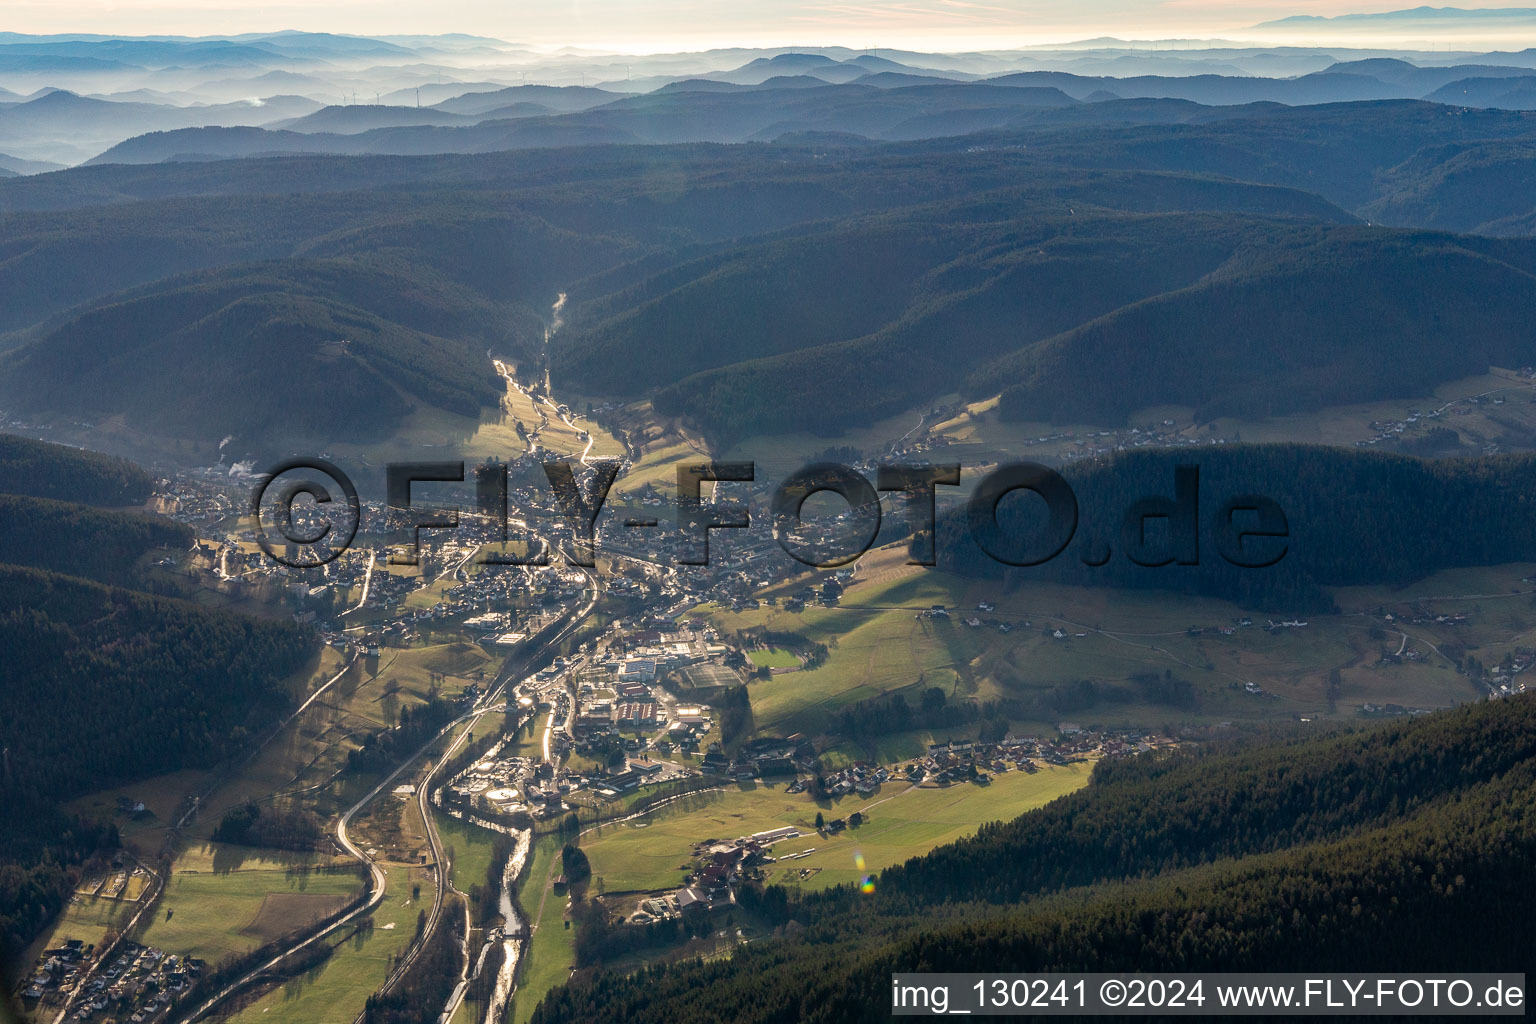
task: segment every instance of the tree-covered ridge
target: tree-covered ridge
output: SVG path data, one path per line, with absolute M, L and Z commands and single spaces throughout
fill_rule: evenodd
M 0 744 L 10 749 L 9 793 L 17 797 L 57 800 L 124 780 L 192 767 L 210 767 L 233 752 L 291 699 L 281 682 L 300 668 L 313 651 L 310 631 L 290 623 L 261 621 L 207 610 L 190 603 L 102 585 L 47 572 L 0 566 L 0 651 L 4 652 L 6 684 L 0 691 Z
M 629 290 L 634 308 L 587 326 L 588 310 L 577 306 L 568 338 L 555 355 L 556 367 L 580 376 L 603 375 L 596 367 L 637 364 L 639 373 L 626 382 L 606 371 L 616 388 L 663 384 L 657 408 L 689 418 L 723 439 L 799 428 L 829 432 L 899 413 L 983 374 L 985 395 L 995 394 L 1013 378 L 985 370 L 998 359 L 1134 303 L 1194 285 L 1264 238 L 1323 230 L 1246 212 L 1210 212 L 1227 201 L 1244 206 L 1246 197 L 1224 187 L 1149 176 L 1140 202 L 1121 194 L 1116 176 L 1108 176 L 1103 196 L 1065 201 L 1051 187 L 1000 190 L 893 214 L 847 220 L 826 230 L 739 248 L 727 257 L 696 262 L 697 279 L 680 283 Z M 1141 203 L 1160 192 L 1186 213 L 1143 212 Z M 1277 214 L 1327 217 L 1325 211 L 1284 209 L 1287 194 L 1274 195 Z M 663 350 L 641 342 L 656 336 L 669 340 Z
M 212 766 L 235 753 L 292 700 L 281 684 L 311 656 L 314 638 L 306 629 L 203 609 L 192 604 L 24 567 L 0 565 L 0 918 L 0 957 L 24 947 L 63 907 L 89 857 L 117 844 L 116 827 L 66 813 L 59 805 L 80 793 L 164 772 Z M 97 541 L 138 538 L 135 527 L 113 520 Z M 97 526 L 88 510 L 68 507 L 76 525 Z M 91 538 L 87 535 L 73 553 L 88 558 Z M 181 528 L 150 523 L 149 534 Z
M 0 957 L 20 949 L 63 908 L 87 860 L 117 845 L 116 827 L 63 811 L 61 804 L 82 792 L 166 771 L 212 765 L 235 751 L 291 699 L 280 684 L 309 658 L 314 643 L 308 632 L 290 624 L 258 621 L 96 582 L 137 583 L 144 555 L 160 547 L 181 551 L 193 541 L 190 529 L 166 519 L 90 505 L 142 505 L 153 488 L 149 475 L 126 459 L 0 434 L 0 490 L 0 520 Z
M 741 945 L 729 959 L 647 967 L 631 975 L 611 971 L 553 992 L 533 1015 L 536 1022 L 886 1020 L 892 971 L 1214 971 L 1519 969 L 1536 929 L 1528 912 L 1528 880 L 1536 855 L 1536 699 L 1522 697 L 1341 734 L 1181 752 L 1167 758 L 1100 763 L 1091 786 L 1016 820 L 882 873 L 872 896 L 841 889 L 803 900 L 773 888 L 747 908 L 780 924 L 779 937 Z
M 171 434 L 238 434 L 263 438 L 382 436 L 391 433 L 417 403 L 472 417 L 501 394 L 495 374 L 484 354 L 484 339 L 450 340 L 351 305 L 349 292 L 378 289 L 391 313 L 416 323 L 458 332 L 480 310 L 459 311 L 452 292 L 428 299 L 429 282 L 398 277 L 393 270 L 374 269 L 363 281 L 349 268 L 304 263 L 294 266 L 231 271 L 143 290 L 121 301 L 97 306 L 63 323 L 39 343 L 9 355 L 4 375 L 29 383 L 12 398 L 22 408 L 63 408 L 84 416 L 126 415 L 145 428 Z M 313 288 L 300 283 L 307 276 L 318 282 Z
M 982 552 L 970 536 L 962 513 L 939 522 L 939 564 L 966 574 L 1064 580 L 1085 585 L 1153 588 L 1217 596 L 1270 612 L 1307 612 L 1333 608 L 1327 588 L 1382 582 L 1404 583 L 1445 568 L 1536 559 L 1536 520 L 1530 511 L 1536 489 L 1536 457 L 1525 454 L 1434 460 L 1324 446 L 1238 444 L 1188 449 L 1140 449 L 1070 465 L 1063 470 L 1079 505 L 1075 540 L 1057 557 L 1041 567 L 1010 569 Z M 1131 562 L 1121 528 L 1131 503 L 1150 496 L 1175 497 L 1175 469 L 1182 464 L 1199 467 L 1199 564 L 1150 567 Z M 1271 498 L 1285 515 L 1290 536 L 1282 541 L 1244 540 L 1244 552 L 1286 549 L 1279 563 L 1261 568 L 1239 568 L 1222 557 L 1214 522 L 1224 503 L 1245 494 Z M 1003 503 L 998 517 L 1006 537 L 1030 538 L 1042 528 L 1029 502 Z M 1096 543 L 1110 546 L 1112 558 L 1100 567 L 1082 563 Z M 1153 542 L 1141 556 L 1145 562 L 1169 556 L 1166 546 Z M 1238 529 L 1251 528 L 1257 521 L 1239 512 L 1233 522 Z
M 8 434 L 0 434 L 0 493 L 32 496 L 99 506 L 141 505 L 149 498 L 154 482 L 143 469 L 126 459 Z
M 886 899 L 914 906 L 953 899 L 1012 904 L 1036 893 L 1157 874 L 1223 859 L 1276 851 L 1387 827 L 1513 772 L 1528 774 L 1536 762 L 1536 701 L 1525 699 L 1467 706 L 1438 714 L 1429 726 L 1409 720 L 1328 737 L 1182 751 L 1163 757 L 1109 761 L 1096 768 L 1091 785 L 1052 804 L 1047 813 L 1025 815 L 1009 823 L 986 826 L 977 836 L 892 868 L 880 877 Z
M 1336 223 L 1347 218 L 1288 202 L 1290 194 L 1277 189 L 1267 210 L 1254 195 L 1209 182 L 1148 174 L 1141 203 L 1120 194 L 1118 175 L 1104 175 L 1102 194 L 1073 196 L 1062 183 L 1000 190 L 879 215 L 852 217 L 702 255 L 575 306 L 562 344 L 552 354 L 556 371 L 607 392 L 636 395 L 656 387 L 659 410 L 687 417 L 721 441 L 800 428 L 829 433 L 903 412 L 953 388 L 979 400 L 1001 393 L 1003 418 L 1116 423 L 1138 408 L 1167 402 L 1193 406 L 1200 421 L 1223 415 L 1284 413 L 1350 401 L 1423 394 L 1445 380 L 1536 360 L 1524 310 L 1536 301 L 1536 249 L 1527 242 L 1498 242 Z
M 1429 394 L 1440 382 L 1486 372 L 1489 366 L 1524 366 L 1536 358 L 1536 348 L 1524 310 L 1536 303 L 1536 275 L 1532 274 L 1533 247 L 1488 252 L 1486 244 L 1438 236 L 1348 228 L 1275 244 L 1247 247 L 1216 273 L 1194 285 L 1130 305 L 1017 352 L 984 369 L 968 386 L 977 396 L 1003 391 L 999 411 L 1005 419 L 1120 423 L 1136 409 L 1160 403 L 1194 406 L 1196 423 L 1226 416 L 1268 416 L 1356 401 Z
M 170 548 L 179 554 L 192 544 L 193 530 L 173 521 L 136 514 L 96 509 L 80 504 L 0 493 L 0 563 L 36 568 L 125 586 L 135 582 L 137 563 L 146 552 L 160 548 Z
M 684 413 L 717 441 L 801 429 L 830 432 L 913 409 L 954 390 L 985 398 L 1006 391 L 1003 413 L 1023 417 L 1122 417 L 1128 404 L 1179 400 L 1213 416 L 1230 409 L 1303 409 L 1350 398 L 1416 395 L 1493 362 L 1527 364 L 1531 344 L 1520 327 L 1532 297 L 1530 244 L 1358 225 L 1389 208 L 1403 227 L 1515 232 L 1534 212 L 1509 171 L 1485 189 L 1459 170 L 1479 150 L 1509 165 L 1536 134 L 1528 112 L 1457 110 L 1421 103 L 1224 107 L 1145 99 L 1019 109 L 1020 118 L 978 135 L 869 144 L 809 137 L 770 145 L 595 146 L 464 156 L 255 159 L 143 167 L 101 166 L 0 183 L 7 230 L 0 322 L 18 348 L 0 359 L 0 393 L 9 408 L 88 419 L 115 414 L 159 434 L 378 436 L 413 407 L 475 412 L 496 398 L 485 350 L 528 364 L 543 359 L 542 330 L 558 293 L 570 295 L 560 344 L 548 349 L 557 381 L 581 394 L 656 398 L 663 411 Z M 668 116 L 717 96 L 666 93 L 643 102 Z M 1483 307 L 1467 306 L 1475 280 Z

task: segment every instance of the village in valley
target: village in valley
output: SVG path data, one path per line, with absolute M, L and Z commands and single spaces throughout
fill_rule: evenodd
M 125 859 L 92 871 L 60 921 L 31 952 L 18 997 L 34 1020 L 188 1021 L 216 1009 L 238 1021 L 325 1021 L 325 1007 L 402 983 L 424 948 L 450 941 L 464 967 L 440 1019 L 452 1023 L 525 1019 L 543 993 L 581 969 L 577 935 L 677 927 L 672 955 L 708 954 L 755 937 L 751 904 L 764 886 L 873 888 L 880 870 L 1080 789 L 1100 760 L 1162 753 L 1265 720 L 1412 715 L 1459 700 L 1521 693 L 1536 650 L 1508 642 L 1524 622 L 1510 607 L 1379 591 L 1342 595 L 1338 616 L 1254 616 L 1217 600 L 1171 605 L 1143 595 L 970 581 L 908 563 L 905 533 L 895 528 L 857 563 L 819 570 L 788 556 L 771 529 L 711 531 L 708 566 L 685 564 L 698 538 L 678 523 L 666 476 L 695 452 L 678 446 L 659 469 L 633 434 L 614 433 L 625 471 L 648 464 L 647 479 L 618 489 L 585 539 L 544 484 L 539 432 L 560 425 L 588 452 L 603 430 L 531 388 L 517 393 L 545 416 L 506 464 L 508 520 L 500 524 L 463 491 L 444 492 L 462 510 L 454 529 L 405 530 L 384 503 L 364 497 L 355 542 L 316 567 L 285 565 L 256 544 L 243 502 L 249 468 L 230 464 L 163 477 L 154 505 L 198 532 L 191 550 L 157 564 L 167 583 L 197 600 L 286 618 L 313 629 L 324 647 L 315 670 L 295 686 L 295 709 L 239 764 L 105 794 L 84 805 L 110 813 L 125 837 Z M 1168 419 L 1121 431 L 1038 436 L 1064 459 L 1147 445 L 1225 443 Z M 790 542 L 835 544 L 861 509 L 803 521 Z M 770 520 L 771 482 L 719 485 L 759 523 Z M 960 441 L 936 428 L 890 450 L 911 459 Z M 1442 594 L 1484 594 L 1488 572 L 1446 581 Z M 306 506 L 293 521 L 313 526 L 324 513 Z M 591 541 L 591 565 L 571 555 Z

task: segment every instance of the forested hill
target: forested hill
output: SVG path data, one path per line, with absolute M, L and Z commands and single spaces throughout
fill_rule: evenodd
M 154 549 L 172 549 L 178 555 L 192 545 L 193 530 L 167 519 L 94 508 L 85 505 L 0 493 L 0 563 L 38 568 L 120 585 L 132 585 L 138 579 L 139 560 Z
M 188 527 L 126 506 L 141 506 L 151 497 L 152 479 L 141 467 L 127 460 L 90 451 L 0 433 L 0 564 L 32 567 L 129 587 L 140 581 L 140 561 L 154 549 L 184 550 L 192 544 L 193 533 Z
M 144 470 L 125 461 L 57 445 L 0 435 L 0 485 L 23 493 L 0 493 L 0 829 L 0 960 L 26 944 L 64 905 L 85 859 L 117 841 L 113 825 L 74 817 L 60 806 L 82 793 L 170 771 L 212 767 L 240 750 L 293 700 L 285 682 L 314 656 L 315 639 L 308 627 L 251 618 L 99 582 L 140 585 L 146 582 L 142 563 L 158 549 L 185 550 L 193 533 L 181 524 L 139 513 L 26 495 L 42 492 L 108 505 L 143 504 L 152 484 Z
M 1375 583 L 1405 583 L 1445 568 L 1536 560 L 1536 456 L 1527 454 L 1436 460 L 1326 446 L 1240 444 L 1178 449 L 1140 449 L 1063 468 L 1079 505 L 1075 539 L 1060 555 L 1041 567 L 1010 569 L 987 555 L 971 540 L 962 511 L 939 523 L 939 565 L 968 575 L 1063 580 L 1085 585 L 1153 588 L 1225 598 L 1264 611 L 1291 613 L 1331 609 L 1328 588 Z M 1143 497 L 1175 496 L 1175 471 L 1180 464 L 1199 467 L 1199 565 L 1147 566 L 1130 561 L 1122 529 L 1128 508 Z M 1214 521 L 1226 501 L 1244 495 L 1262 495 L 1279 504 L 1290 533 L 1284 542 L 1257 538 L 1243 542 L 1248 553 L 1285 551 L 1279 563 L 1261 568 L 1238 568 L 1218 550 Z M 1035 537 L 1044 521 L 1033 517 L 1043 502 L 1004 501 L 998 516 L 1005 537 Z M 1137 554 L 1145 563 L 1170 557 L 1165 520 L 1153 520 L 1147 532 L 1149 545 Z M 1103 566 L 1089 567 L 1083 558 L 1100 559 L 1106 544 L 1112 557 Z M 1240 512 L 1233 521 L 1240 529 L 1257 521 Z
M 0 405 L 32 417 L 124 425 L 209 452 L 229 433 L 253 452 L 372 440 L 440 421 L 467 429 L 501 394 L 487 351 L 535 372 L 548 360 L 556 388 L 595 398 L 652 399 L 663 414 L 683 416 L 719 446 L 761 434 L 833 433 L 925 409 L 946 394 L 1001 401 L 1005 417 L 1113 424 L 1148 404 L 1188 404 L 1201 416 L 1305 410 L 1380 397 L 1412 398 L 1489 367 L 1536 364 L 1526 311 L 1536 304 L 1536 252 L 1525 230 L 1536 210 L 1524 178 L 1536 115 L 1405 101 L 1205 108 L 1182 100 L 1143 98 L 1015 108 L 1021 117 L 969 136 L 877 142 L 839 137 L 832 122 L 784 140 L 743 145 L 574 146 L 479 155 L 316 157 L 88 167 L 0 182 L 11 245 L 0 284 Z M 582 114 L 599 131 L 613 118 L 709 117 L 724 94 L 666 90 Z M 890 90 L 947 104 L 973 90 L 954 84 Z M 559 344 L 543 345 L 552 302 L 567 293 Z M 854 108 L 905 101 L 863 85 Z M 784 91 L 785 102 L 803 102 L 819 89 Z M 762 103 L 752 90 L 729 103 Z
M 1294 192 L 1143 175 L 1133 190 L 1129 177 L 1103 176 L 1083 195 L 1058 180 L 877 216 L 851 218 L 713 253 L 574 307 L 554 369 L 606 392 L 637 394 L 655 386 L 657 409 L 688 418 L 721 442 L 800 429 L 829 434 L 905 412 L 952 390 L 979 401 L 1000 394 L 1003 419 L 1113 424 L 1152 404 L 1190 405 L 1198 422 L 1229 415 L 1274 415 L 1363 400 L 1424 395 L 1448 380 L 1536 361 L 1526 310 L 1536 303 L 1536 247 L 1527 240 L 1496 241 L 1341 224 L 1342 213 L 1300 202 Z
M 74 882 L 70 869 L 110 838 L 110 828 L 62 814 L 58 805 L 81 793 L 169 771 L 213 767 L 271 722 L 292 698 L 281 684 L 311 658 L 315 641 L 307 628 L 244 617 L 43 571 L 0 565 L 0 650 L 3 654 L 3 684 L 0 688 L 0 745 L 7 757 L 0 792 L 0 948 L 9 951 L 25 944 L 62 906 Z
M 32 496 L 99 506 L 141 505 L 149 498 L 153 483 L 148 473 L 128 460 L 91 451 L 0 433 L 0 493 Z
M 0 648 L 7 652 L 7 684 L 0 696 L 0 744 L 10 747 L 11 793 L 63 797 L 123 780 L 189 767 L 209 767 L 238 747 L 243 737 L 253 734 L 290 698 L 278 683 L 301 667 L 312 651 L 310 631 L 290 623 L 272 623 L 205 609 L 192 604 L 29 569 L 0 566 Z
M 872 896 L 844 888 L 803 900 L 776 888 L 746 909 L 779 925 L 775 937 L 741 946 L 730 959 L 649 967 L 629 976 L 609 971 L 552 993 L 532 1016 L 537 1023 L 865 1021 L 888 1020 L 892 971 L 1276 971 L 1314 969 L 1321 962 L 1338 971 L 1521 970 L 1536 929 L 1528 910 L 1528 882 L 1536 857 L 1536 700 L 1522 696 L 1360 730 L 1100 763 L 1089 787 L 1015 820 L 881 873 Z
M 7 396 L 15 407 L 28 410 L 66 407 L 83 416 L 125 415 L 149 430 L 214 438 L 235 433 L 263 438 L 346 438 L 387 436 L 413 408 L 425 404 L 469 417 L 495 402 L 501 390 L 480 338 L 463 329 L 465 321 L 482 312 L 449 287 L 439 295 L 429 274 L 405 276 L 384 270 L 359 284 L 360 272 L 311 263 L 278 271 L 261 268 L 174 280 L 92 308 L 60 324 L 39 343 L 10 355 L 3 375 L 30 383 Z M 386 319 L 351 303 L 348 287 L 365 293 L 378 289 L 370 305 L 390 307 L 399 320 Z
M 1006 419 L 1117 423 L 1147 404 L 1191 405 L 1198 423 L 1222 416 L 1266 416 L 1368 399 L 1428 395 L 1439 382 L 1486 372 L 1489 366 L 1527 366 L 1536 356 L 1528 318 L 1516 311 L 1536 301 L 1536 245 L 1485 247 L 1442 236 L 1360 232 L 1356 228 L 1247 251 L 1199 283 L 1121 308 L 998 361 L 977 374 L 969 386 L 976 395 L 1001 393 L 1000 414 Z

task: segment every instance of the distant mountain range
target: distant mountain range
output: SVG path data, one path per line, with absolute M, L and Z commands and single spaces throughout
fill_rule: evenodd
M 359 105 L 326 107 L 260 125 L 172 128 L 136 136 L 90 159 L 88 163 L 149 163 L 287 154 L 394 155 L 485 152 L 546 146 L 647 143 L 768 141 L 807 132 L 834 132 L 876 140 L 939 138 L 977 131 L 1067 123 L 1180 123 L 1250 115 L 1239 108 L 1253 104 L 1308 105 L 1358 101 L 1424 99 L 1464 106 L 1536 110 L 1536 69 L 1490 64 L 1423 67 L 1393 58 L 1335 63 L 1323 71 L 1292 78 L 1235 77 L 1214 75 L 1109 77 L 1036 70 L 965 82 L 886 71 L 868 73 L 851 82 L 833 84 L 807 73 L 777 76 L 749 85 L 708 77 L 672 82 L 644 95 L 627 95 L 589 88 L 513 87 L 451 98 L 429 107 Z M 51 96 L 0 111 L 0 127 L 37 104 L 97 103 L 81 113 L 85 124 L 108 115 L 99 102 Z M 842 62 L 780 61 L 777 69 L 843 67 Z
M 1223 107 L 1262 102 L 1295 105 L 1421 98 L 1453 105 L 1528 110 L 1536 101 L 1536 50 L 1500 52 L 1404 51 L 1347 47 L 1261 46 L 1215 41 L 1136 44 L 1105 38 L 1048 49 L 952 54 L 891 50 L 860 52 L 840 47 L 735 49 L 625 57 L 581 53 L 541 54 L 493 39 L 461 36 L 371 38 L 321 33 L 276 33 L 222 37 L 0 36 L 0 137 L 11 160 L 0 162 L 0 172 L 23 174 L 95 160 L 152 162 L 298 153 L 403 155 L 594 143 L 767 140 L 803 132 L 841 132 L 877 139 L 936 137 L 1019 125 L 1019 109 L 1043 106 L 1045 97 L 1003 96 L 999 88 L 1054 89 L 1074 101 L 1163 99 Z M 1475 14 L 1489 24 L 1516 25 L 1512 12 L 1433 9 L 1434 19 Z M 923 93 L 924 86 L 969 87 L 972 92 Z M 1407 11 L 1372 18 L 1415 18 L 1421 12 Z M 1316 22 L 1289 18 L 1281 27 Z
M 39 86 L 0 106 L 0 210 L 7 214 L 6 272 L 0 275 L 0 407 L 9 413 L 107 423 L 196 447 L 233 432 L 259 451 L 283 450 L 301 436 L 377 442 L 415 416 L 469 430 L 500 396 L 486 353 L 543 366 L 579 394 L 648 401 L 721 445 L 781 431 L 786 420 L 825 435 L 925 408 L 944 395 L 990 403 L 1002 420 L 1121 423 L 1141 409 L 1172 402 L 1207 422 L 1240 410 L 1260 416 L 1420 394 L 1492 366 L 1536 366 L 1528 316 L 1536 301 L 1536 108 L 1536 72 L 1519 53 L 1432 62 L 1356 53 L 1298 74 L 1089 75 L 974 54 L 945 56 L 815 50 L 662 56 L 647 67 L 669 80 L 648 92 L 540 83 L 424 88 L 426 102 L 321 103 L 306 95 L 197 106 L 100 97 Z M 115 132 L 129 135 L 67 171 L 41 175 L 27 140 L 74 145 Z M 543 347 L 545 313 L 558 293 L 569 294 L 559 345 Z M 285 37 L 284 46 L 362 53 L 366 40 Z M 330 73 L 298 59 L 257 76 Z M 1221 61 L 1243 67 L 1256 53 L 1227 48 Z
M 1438 8 L 1426 6 L 1386 12 L 1344 14 L 1333 16 L 1311 15 L 1296 15 L 1261 23 L 1255 27 L 1262 28 L 1303 25 L 1354 23 L 1378 23 L 1422 21 L 1445 22 L 1459 20 L 1504 21 L 1536 21 L 1536 8 L 1491 8 L 1463 9 L 1451 7 Z

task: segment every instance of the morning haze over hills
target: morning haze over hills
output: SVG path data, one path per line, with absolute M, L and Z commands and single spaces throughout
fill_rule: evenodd
M 1096 30 L 1075 41 L 862 49 L 838 45 L 556 46 L 467 33 L 0 34 L 0 1020 L 482 1022 L 885 1020 L 895 971 L 1518 971 L 1535 935 L 1527 882 L 1536 859 L 1530 670 L 1536 626 L 1536 9 L 1453 9 L 1279 14 L 1253 9 L 1215 37 Z M 815 566 L 796 545 L 857 546 L 861 508 L 813 494 L 798 526 L 772 527 L 790 472 L 829 461 L 884 487 L 881 465 L 960 466 L 931 504 L 883 489 L 864 555 Z M 1044 536 L 1042 503 L 1015 493 L 980 519 L 966 509 L 990 473 L 1023 460 L 1048 467 L 1072 488 L 1073 528 L 1053 559 L 1007 558 L 987 539 Z M 748 527 L 708 531 L 710 563 L 698 566 L 681 482 L 706 462 L 755 464 L 714 487 L 706 513 L 746 508 Z M 388 464 L 417 463 L 411 511 L 385 503 Z M 557 492 L 563 472 L 590 488 L 607 466 L 616 479 L 604 503 Z M 325 464 L 267 478 L 279 460 L 319 457 Z
M 1216 106 L 1265 102 L 1296 104 L 1416 98 L 1479 107 L 1526 109 L 1535 106 L 1536 58 L 1531 50 L 1373 48 L 1350 38 L 1351 27 L 1432 25 L 1441 34 L 1469 25 L 1501 41 L 1536 26 L 1531 10 L 1421 10 L 1327 20 L 1327 44 L 1294 44 L 1325 21 L 1303 16 L 1251 27 L 1254 41 L 1127 42 L 1111 38 L 1019 49 L 956 53 L 814 47 L 745 48 L 639 55 L 530 46 L 467 35 L 379 38 L 292 31 L 227 37 L 114 38 L 85 35 L 0 35 L 0 167 L 21 173 L 90 161 L 119 163 L 292 153 L 397 153 L 470 152 L 569 143 L 769 140 L 796 130 L 839 130 L 883 140 L 955 134 L 1013 123 L 1023 107 L 1066 105 L 1055 93 L 999 94 L 997 88 L 1050 90 L 1086 103 L 1139 98 L 1181 99 Z M 905 90 L 944 83 L 970 85 L 965 89 L 904 95 Z M 941 127 L 934 122 L 959 110 L 968 116 Z M 1295 34 L 1283 45 L 1264 36 Z M 783 92 L 811 90 L 795 100 Z

